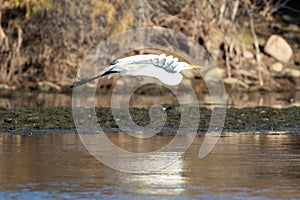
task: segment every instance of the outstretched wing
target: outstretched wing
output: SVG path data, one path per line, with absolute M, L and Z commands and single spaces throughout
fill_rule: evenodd
M 87 79 L 81 79 L 74 83 L 71 87 L 76 87 L 92 81 L 106 75 L 110 78 L 116 74 L 134 76 L 139 75 L 143 75 L 156 78 L 169 85 L 176 85 L 180 83 L 182 79 L 182 75 L 178 73 L 180 68 L 180 62 L 178 62 L 178 58 L 174 58 L 172 55 L 168 56 L 164 54 L 159 55 L 153 54 L 147 54 L 145 55 L 139 55 L 131 56 L 119 59 L 114 61 L 105 69 L 103 73 L 97 76 Z
M 139 55 L 131 56 L 119 59 L 112 62 L 110 66 L 105 69 L 105 71 L 118 70 L 122 71 L 125 74 L 131 70 L 133 70 L 132 68 L 133 66 L 140 67 L 145 67 L 151 65 L 161 68 L 170 73 L 174 73 L 178 72 L 177 67 L 179 63 L 178 58 L 174 58 L 172 55 L 168 56 L 164 54 L 159 55 L 153 54 L 147 54 L 145 55 Z

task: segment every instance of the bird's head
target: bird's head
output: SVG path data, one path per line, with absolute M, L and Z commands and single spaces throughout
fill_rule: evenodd
M 189 64 L 185 62 L 180 62 L 179 67 L 180 65 L 180 69 L 177 71 L 179 72 L 183 70 L 192 69 L 201 69 L 205 67 L 203 66 L 197 65 Z

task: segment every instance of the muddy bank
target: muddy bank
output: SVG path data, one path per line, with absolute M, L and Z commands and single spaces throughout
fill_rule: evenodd
M 293 107 L 282 109 L 277 109 L 266 107 L 260 107 L 256 108 L 242 108 L 244 109 L 231 108 L 227 109 L 227 112 L 223 131 L 233 131 L 237 132 L 242 131 L 256 131 L 260 132 L 269 131 L 287 131 L 293 133 L 299 133 L 300 129 L 300 107 Z M 15 134 L 25 134 L 40 133 L 44 130 L 74 130 L 75 128 L 72 112 L 71 108 L 32 108 L 14 109 L 0 108 L 0 130 L 4 131 L 8 131 Z M 175 132 L 180 125 L 181 115 L 181 111 L 179 107 L 165 105 L 164 108 L 166 113 L 165 118 L 166 122 L 161 132 Z M 99 124 L 106 130 L 118 130 L 119 128 L 113 116 L 110 108 L 97 108 L 96 113 Z M 144 126 L 150 123 L 149 110 L 144 108 L 130 108 L 131 119 L 137 124 L 141 126 Z M 209 126 L 211 114 L 211 109 L 200 108 L 200 119 L 198 132 L 205 132 Z M 187 113 L 192 117 L 194 108 L 189 106 Z M 190 128 L 188 123 L 185 123 L 182 128 Z M 86 121 L 84 122 L 88 126 L 91 121 Z M 116 109 L 122 116 L 122 110 Z

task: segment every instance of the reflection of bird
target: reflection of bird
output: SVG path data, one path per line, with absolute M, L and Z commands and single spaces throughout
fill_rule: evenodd
M 164 54 L 159 55 L 152 54 L 140 55 L 131 56 L 120 59 L 113 62 L 105 69 L 103 73 L 97 76 L 87 79 L 80 79 L 76 82 L 74 82 L 71 88 L 79 86 L 92 81 L 101 77 L 108 75 L 108 79 L 118 73 L 122 76 L 145 76 L 154 77 L 158 79 L 164 83 L 170 85 L 175 85 L 179 84 L 182 80 L 183 76 L 179 72 L 186 69 L 203 68 L 202 66 L 192 65 L 185 62 L 178 62 L 178 58 L 174 58 L 173 56 L 167 56 Z

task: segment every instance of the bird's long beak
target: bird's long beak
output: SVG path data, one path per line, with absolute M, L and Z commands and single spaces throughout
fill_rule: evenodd
M 189 66 L 193 69 L 200 69 L 205 67 L 203 66 L 197 65 L 189 64 Z

